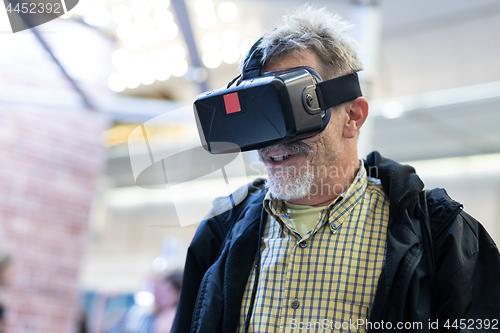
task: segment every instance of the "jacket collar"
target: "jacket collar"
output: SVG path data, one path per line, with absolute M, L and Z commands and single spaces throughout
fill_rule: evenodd
M 448 224 L 452 220 L 453 220 L 462 209 L 463 205 L 449 197 L 444 188 L 436 188 L 425 193 L 427 201 L 428 213 L 432 238 L 435 239 Z
M 406 210 L 412 210 L 419 203 L 419 196 L 425 186 L 417 175 L 414 168 L 408 165 L 402 165 L 390 159 L 384 158 L 376 151 L 368 155 L 365 162 L 365 168 L 369 176 L 380 179 L 385 192 L 389 199 L 390 203 L 390 213 L 395 221 L 401 221 L 404 217 Z

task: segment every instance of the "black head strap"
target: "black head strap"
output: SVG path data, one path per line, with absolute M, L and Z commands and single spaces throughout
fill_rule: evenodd
M 316 91 L 318 96 L 319 105 L 322 110 L 339 105 L 343 103 L 351 101 L 362 96 L 357 73 L 353 73 L 347 75 L 318 83 Z
M 262 64 L 261 62 L 263 55 L 263 50 L 259 46 L 261 42 L 263 37 L 262 37 L 256 42 L 255 42 L 249 51 L 243 63 L 244 65 L 242 69 L 242 73 L 233 79 L 228 83 L 227 88 L 229 88 L 233 83 L 237 81 L 238 86 L 242 81 L 250 78 L 254 78 L 259 76 L 262 68 Z
M 242 73 L 240 78 L 238 84 L 245 80 L 250 78 L 254 78 L 259 76 L 262 68 L 263 49 L 259 47 L 261 42 L 263 38 L 262 36 L 257 42 L 255 42 L 249 51 L 244 61 L 244 66 L 242 69 Z

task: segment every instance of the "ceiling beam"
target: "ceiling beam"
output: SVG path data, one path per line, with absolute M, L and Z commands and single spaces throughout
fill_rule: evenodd
M 203 64 L 201 60 L 195 40 L 192 27 L 190 21 L 189 14 L 184 0 L 172 0 L 171 3 L 177 19 L 178 24 L 180 27 L 184 37 L 187 46 L 191 64 L 195 68 L 202 69 L 208 72 Z M 209 91 L 208 74 L 205 80 L 198 83 L 201 92 Z

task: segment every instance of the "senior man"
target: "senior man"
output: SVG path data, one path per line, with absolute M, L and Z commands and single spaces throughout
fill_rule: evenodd
M 496 246 L 485 230 L 441 189 L 423 191 L 423 184 L 412 167 L 401 165 L 374 152 L 363 161 L 357 158 L 357 135 L 368 115 L 368 104 L 365 98 L 359 97 L 331 108 L 329 123 L 319 134 L 301 140 L 269 146 L 258 151 L 269 176 L 267 181 L 257 180 L 249 186 L 249 195 L 234 208 L 202 222 L 188 251 L 181 297 L 173 332 L 287 332 L 304 329 L 311 331 L 372 331 L 409 330 L 425 332 L 438 328 L 457 331 L 465 327 L 479 329 L 500 327 L 500 256 Z M 253 62 L 259 64 L 261 73 L 306 66 L 315 69 L 323 81 L 354 73 L 362 69 L 353 41 L 348 34 L 348 25 L 339 17 L 324 10 L 302 7 L 299 11 L 284 18 L 282 26 L 266 34 L 255 46 L 243 65 L 243 72 Z

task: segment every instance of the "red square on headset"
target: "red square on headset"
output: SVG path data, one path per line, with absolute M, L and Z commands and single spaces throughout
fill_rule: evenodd
M 241 111 L 241 109 L 237 92 L 232 93 L 224 95 L 224 101 L 227 115 L 228 114 L 229 114 Z

